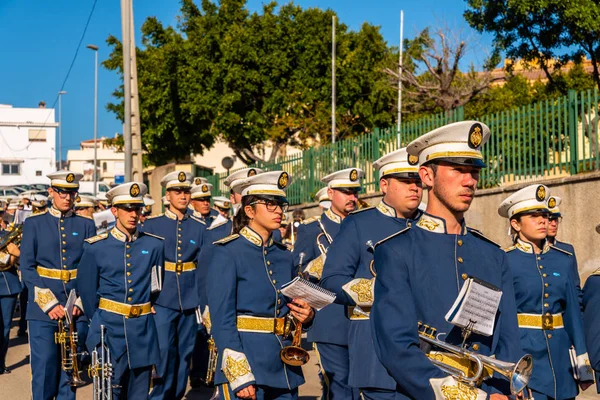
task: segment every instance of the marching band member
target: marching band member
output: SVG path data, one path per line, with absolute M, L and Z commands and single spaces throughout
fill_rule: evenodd
M 47 175 L 51 182 L 51 186 L 48 190 L 53 205 L 46 212 L 33 215 L 25 220 L 21 245 L 22 252 L 20 262 L 20 266 L 23 282 L 27 287 L 29 295 L 27 313 L 31 354 L 32 386 L 32 396 L 34 400 L 43 399 L 75 399 L 75 388 L 70 386 L 71 376 L 61 368 L 59 346 L 54 345 L 55 334 L 58 330 L 58 320 L 64 318 L 65 311 L 64 307 L 71 289 L 75 289 L 79 263 L 83 249 L 84 240 L 95 235 L 95 227 L 92 220 L 74 215 L 72 209 L 82 175 L 68 171 L 60 171 Z M 79 318 L 82 314 L 81 308 L 76 306 L 72 309 L 78 331 L 83 337 L 87 329 L 87 321 Z
M 94 197 L 90 196 L 83 195 L 79 195 L 75 201 L 74 206 L 75 213 L 80 216 L 93 219 L 93 215 L 95 211 L 96 201 Z
M 241 183 L 242 205 L 236 216 L 242 227 L 240 232 L 216 242 L 209 262 L 208 291 L 208 300 L 211 312 L 212 331 L 218 350 L 218 357 L 215 384 L 219 385 L 220 396 L 225 399 L 297 399 L 298 388 L 304 381 L 301 368 L 284 365 L 280 356 L 281 349 L 292 342 L 283 336 L 286 316 L 290 313 L 303 324 L 312 321 L 314 313 L 307 303 L 297 299 L 290 301 L 280 293 L 281 286 L 295 276 L 292 255 L 283 245 L 273 240 L 272 232 L 278 229 L 283 214 L 287 208 L 285 193 L 289 178 L 286 172 L 272 171 L 249 177 Z
M 144 223 L 147 218 L 151 216 L 152 212 L 152 208 L 155 203 L 155 201 L 148 195 L 147 195 L 143 197 L 144 206 L 141 211 L 139 218 L 139 224 L 143 227 Z
M 549 212 L 547 205 L 549 190 L 545 185 L 531 185 L 518 191 L 507 198 L 501 203 L 498 209 L 500 216 L 509 219 L 514 238 L 514 245 L 506 249 L 508 262 L 513 275 L 522 349 L 533 356 L 534 370 L 528 385 L 536 400 L 554 399 L 559 400 L 575 398 L 578 392 L 575 374 L 583 391 L 592 384 L 594 379 L 591 372 L 586 347 L 578 297 L 572 277 L 574 259 L 571 253 L 553 246 L 546 240 Z
M 348 334 L 349 370 L 348 384 L 352 387 L 360 389 L 363 399 L 394 399 L 396 383 L 378 359 L 373 347 L 368 313 L 369 314 L 373 301 L 373 286 L 375 279 L 375 272 L 372 267 L 374 244 L 412 224 L 420 214 L 417 208 L 421 200 L 422 188 L 418 172 L 418 157 L 408 155 L 405 148 L 387 154 L 373 163 L 374 169 L 378 170 L 383 198 L 377 206 L 352 212 L 341 224 L 340 231 L 329 248 L 320 285 L 336 294 L 336 302 L 347 307 L 347 314 L 351 321 Z
M 209 228 L 219 212 L 211 208 L 211 200 L 213 185 L 207 182 L 206 178 L 195 178 L 195 183 L 191 190 L 191 204 L 195 216 L 203 221 Z
M 476 230 L 467 227 L 464 216 L 473 199 L 481 168 L 485 167 L 480 147 L 488 140 L 490 133 L 488 126 L 475 121 L 465 121 L 444 126 L 419 137 L 407 146 L 408 155 L 419 156 L 419 174 L 423 184 L 429 191 L 426 211 L 416 223 L 376 244 L 374 259 L 374 268 L 377 274 L 374 291 L 374 301 L 370 317 L 374 346 L 379 359 L 397 384 L 395 399 L 487 399 L 489 392 L 494 392 L 489 399 L 507 399 L 510 390 L 501 386 L 507 382 L 492 378 L 484 382 L 483 390 L 470 386 L 447 374 L 437 367 L 419 347 L 418 322 L 436 328 L 443 336 L 443 340 L 453 345 L 461 346 L 463 342 L 462 329 L 447 322 L 444 317 L 453 305 L 461 289 L 462 282 L 471 277 L 484 281 L 500 289 L 502 294 L 492 335 L 488 336 L 473 333 L 464 343 L 469 350 L 486 355 L 494 354 L 501 361 L 516 362 L 522 356 L 519 341 L 512 276 L 504 251 Z
M 11 322 L 18 298 L 22 288 L 21 282 L 17 270 L 18 260 L 20 256 L 20 248 L 14 243 L 9 243 L 6 247 L 4 251 L 0 252 L 0 273 L 3 283 L 0 283 L 0 375 L 12 372 L 6 366 L 6 356 L 9 345 Z M 2 235 L 8 233 L 8 231 L 1 230 Z M 22 309 L 21 313 L 25 312 Z
M 184 396 L 187 384 L 191 359 L 197 330 L 196 309 L 200 305 L 196 258 L 202 245 L 206 224 L 188 213 L 192 175 L 183 171 L 174 171 L 164 176 L 160 183 L 166 190 L 166 195 L 171 207 L 162 215 L 149 218 L 145 221 L 143 231 L 164 237 L 165 257 L 165 277 L 162 289 L 156 301 L 154 317 L 158 331 L 158 337 L 161 356 L 157 371 L 159 379 L 154 379 L 154 384 L 150 395 L 151 399 L 180 399 Z
M 215 210 L 223 217 L 227 219 L 230 217 L 231 203 L 229 199 L 225 197 L 221 196 L 216 196 L 214 197 L 213 198 L 213 202 Z
M 331 201 L 328 194 L 328 187 L 325 187 L 321 189 L 315 194 L 315 200 L 319 203 L 319 207 L 324 211 L 325 211 L 331 207 Z
M 150 386 L 152 366 L 159 363 L 160 356 L 157 330 L 151 312 L 153 302 L 159 289 L 158 284 L 164 260 L 163 238 L 139 230 L 137 225 L 144 203 L 143 197 L 148 188 L 142 183 L 132 182 L 119 185 L 108 192 L 107 197 L 112 205 L 111 211 L 116 219 L 116 225 L 111 231 L 87 239 L 79 268 L 78 286 L 85 312 L 92 318 L 86 344 L 90 354 L 101 342 L 101 324 L 105 327 L 114 372 L 113 379 L 114 388 L 109 388 L 116 399 L 147 399 Z
M 581 283 L 575 251 L 572 244 L 560 241 L 556 238 L 558 234 L 559 226 L 563 218 L 559 207 L 562 202 L 561 198 L 557 196 L 551 196 L 548 200 L 548 207 L 550 214 L 548 221 L 548 226 L 547 239 L 548 243 L 573 255 L 572 259 L 573 261 L 573 283 L 575 284 L 580 304 L 582 301 L 582 296 Z
M 241 193 L 239 190 L 235 190 L 236 185 L 246 178 L 265 172 L 261 169 L 252 167 L 250 168 L 244 168 L 236 171 L 230 174 L 224 181 L 224 185 L 230 188 L 230 201 L 233 205 L 233 214 L 236 215 L 241 206 Z
M 304 220 L 297 230 L 297 240 L 294 247 L 294 259 L 295 265 L 299 265 L 299 257 L 300 253 L 305 253 L 306 272 L 315 280 L 321 279 L 326 250 L 338 234 L 342 220 L 347 217 L 349 213 L 357 209 L 358 194 L 361 188 L 360 180 L 364 175 L 362 170 L 355 168 L 350 168 L 334 172 L 321 180 L 328 185 L 328 195 L 332 203 L 331 207 L 321 215 Z M 308 340 L 313 342 L 319 358 L 323 384 L 323 398 L 342 399 L 348 399 L 357 398 L 358 394 L 348 384 L 349 365 L 348 338 L 349 321 L 345 314 L 345 307 L 341 304 L 332 304 L 318 312 L 312 327 L 308 334 Z

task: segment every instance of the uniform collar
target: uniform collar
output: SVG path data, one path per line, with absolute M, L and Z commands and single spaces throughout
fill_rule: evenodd
M 243 227 L 239 233 L 239 234 L 253 244 L 257 246 L 262 247 L 263 245 L 263 241 L 261 236 L 256 232 L 247 226 Z M 269 236 L 268 242 L 266 246 L 270 246 L 274 243 L 273 242 L 272 236 Z
M 376 206 L 377 210 L 386 216 L 395 218 L 397 215 L 396 210 L 392 207 L 388 205 L 382 200 L 381 200 L 379 204 Z
M 127 242 L 127 235 L 119 230 L 115 225 L 110 232 L 113 237 L 118 240 L 122 242 Z M 135 241 L 139 237 L 138 232 L 139 232 L 136 228 L 136 232 L 131 236 L 131 242 Z
M 73 211 L 71 210 L 67 211 L 66 213 L 62 213 L 61 211 L 57 209 L 52 206 L 48 208 L 50 214 L 55 217 L 57 218 L 66 217 L 70 217 L 73 215 Z
M 445 218 L 436 217 L 430 214 L 423 212 L 423 213 L 416 223 L 417 227 L 427 231 L 436 233 L 447 234 Z M 461 235 L 467 235 L 467 229 L 464 219 L 461 224 L 462 227 L 461 231 Z
M 164 215 L 168 218 L 174 220 L 178 220 L 178 216 L 173 212 L 170 209 L 166 209 Z M 184 220 L 188 218 L 189 214 L 187 213 L 188 212 L 184 213 L 182 220 Z
M 515 246 L 516 248 L 525 253 L 532 254 L 534 253 L 534 246 L 530 243 L 519 238 L 518 237 Z M 543 254 L 547 253 L 550 249 L 551 245 L 549 241 L 545 240 L 543 246 L 541 254 Z
M 326 216 L 332 221 L 338 224 L 341 224 L 342 220 L 343 219 L 329 208 L 325 213 Z

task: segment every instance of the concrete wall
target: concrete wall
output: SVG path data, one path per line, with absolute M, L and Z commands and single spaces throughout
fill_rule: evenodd
M 559 228 L 558 240 L 573 244 L 576 252 L 579 267 L 579 271 L 583 281 L 594 271 L 600 267 L 600 234 L 596 233 L 595 228 L 600 222 L 600 172 L 594 172 L 574 176 L 538 182 L 547 185 L 551 190 L 551 194 L 562 198 L 560 209 L 564 219 Z M 497 212 L 498 205 L 508 196 L 518 190 L 532 183 L 527 183 L 498 188 L 479 190 L 473 203 L 466 216 L 467 224 L 472 227 L 482 231 L 486 236 L 504 246 L 509 246 L 511 242 L 507 233 L 509 225 L 508 220 L 499 216 Z M 317 203 L 310 203 L 297 208 L 304 208 L 307 217 L 319 214 L 320 210 Z M 381 197 L 380 193 L 360 198 L 372 205 L 377 204 Z M 426 192 L 423 199 L 426 203 Z

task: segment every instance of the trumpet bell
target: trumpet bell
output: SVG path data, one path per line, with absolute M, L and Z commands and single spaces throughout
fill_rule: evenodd
M 516 364 L 510 375 L 510 385 L 511 393 L 515 394 L 519 393 L 525 389 L 530 379 L 532 373 L 533 367 L 533 361 L 531 355 L 527 354 L 520 359 Z
M 280 356 L 282 361 L 286 364 L 292 366 L 301 366 L 307 363 L 310 359 L 309 353 L 301 347 L 295 346 L 288 346 L 283 348 L 280 352 Z
M 70 384 L 71 387 L 80 387 L 86 385 L 86 382 L 80 378 L 78 374 L 73 374 Z

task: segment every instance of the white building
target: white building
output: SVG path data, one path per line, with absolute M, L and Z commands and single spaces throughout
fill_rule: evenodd
M 115 183 L 115 176 L 124 175 L 124 161 L 125 157 L 124 152 L 118 152 L 114 146 L 107 146 L 104 142 L 106 138 L 98 138 L 95 144 L 93 139 L 80 142 L 80 150 L 69 150 L 67 153 L 67 160 L 70 171 L 82 173 L 84 176 L 82 181 L 93 181 L 93 171 L 94 147 L 97 147 L 97 165 L 98 181 L 110 184 Z
M 55 109 L 45 108 L 45 103 L 41 102 L 39 108 L 14 108 L 10 105 L 0 104 L 0 185 L 9 185 L 43 183 L 49 183 L 46 175 L 56 170 L 56 129 L 59 125 L 55 121 Z

